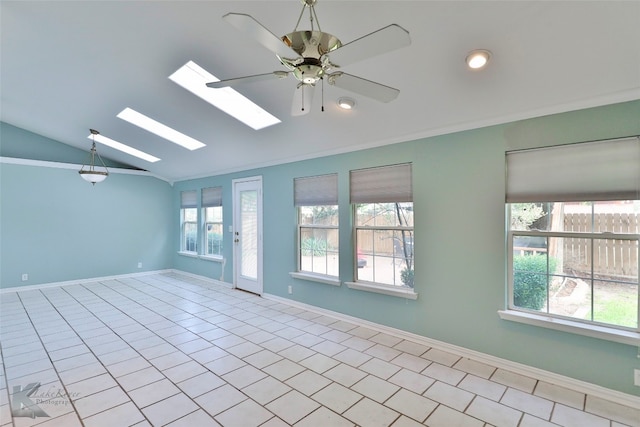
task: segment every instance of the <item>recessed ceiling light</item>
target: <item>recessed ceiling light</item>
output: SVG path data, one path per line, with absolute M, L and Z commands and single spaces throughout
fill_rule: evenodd
M 481 49 L 477 49 L 479 50 L 474 50 L 469 53 L 466 58 L 466 62 L 470 69 L 480 69 L 484 67 L 488 62 L 491 56 L 491 52 L 487 50 Z
M 347 97 L 342 97 L 338 99 L 338 106 L 343 109 L 347 110 L 351 110 L 355 105 L 355 100 L 352 99 Z
M 161 160 L 161 159 L 131 147 L 109 138 L 101 134 L 94 135 L 92 134 L 87 137 L 92 140 L 95 136 L 95 141 L 115 149 L 149 162 L 153 163 Z
M 194 150 L 205 146 L 205 144 L 167 126 L 130 108 L 126 108 L 116 116 L 161 137 L 190 150 Z
M 221 110 L 256 130 L 258 130 L 281 122 L 280 120 L 263 109 L 233 89 L 228 87 L 216 89 L 208 88 L 205 84 L 210 82 L 219 81 L 219 79 L 192 61 L 190 61 L 168 77 L 174 82 Z

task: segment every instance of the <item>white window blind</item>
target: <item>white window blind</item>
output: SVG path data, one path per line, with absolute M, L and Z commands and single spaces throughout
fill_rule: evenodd
M 208 188 L 202 188 L 202 207 L 215 207 L 222 206 L 222 187 L 212 187 Z
M 639 137 L 567 145 L 537 149 L 510 152 L 506 153 L 507 180 L 506 203 L 556 201 L 576 201 L 633 200 L 640 199 L 640 137 Z
M 294 206 L 338 205 L 338 185 L 337 174 L 328 174 L 319 176 L 296 178 L 294 180 Z
M 412 166 L 411 163 L 356 170 L 350 171 L 350 203 L 354 204 L 361 203 L 380 203 L 403 202 L 412 202 Z
M 197 191 L 193 190 L 191 191 L 185 191 L 181 192 L 181 208 L 197 208 Z

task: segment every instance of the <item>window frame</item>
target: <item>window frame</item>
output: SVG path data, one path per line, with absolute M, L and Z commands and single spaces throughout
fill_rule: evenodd
M 201 230 L 202 234 L 201 239 L 202 248 L 200 257 L 206 259 L 215 260 L 219 260 L 223 259 L 224 243 L 224 213 L 222 203 L 222 186 L 206 187 L 201 190 L 200 201 L 200 217 L 202 221 L 201 226 Z M 214 227 L 219 224 L 220 232 L 220 253 L 209 253 L 209 226 Z M 219 209 L 219 221 L 213 221 L 207 213 L 208 208 Z M 214 211 L 211 216 L 216 217 L 216 212 Z
M 316 205 L 312 206 L 297 206 L 297 245 L 296 249 L 297 259 L 296 272 L 300 274 L 318 276 L 338 279 L 340 274 L 339 269 L 339 257 L 340 253 L 339 242 L 339 235 L 340 231 L 339 224 L 335 225 L 317 224 L 301 224 L 300 220 L 302 215 L 301 211 L 303 207 L 314 208 L 318 206 L 335 206 L 337 211 L 337 215 L 339 219 L 339 209 L 338 205 Z M 323 273 L 319 273 L 302 269 L 302 252 L 303 250 L 302 245 L 303 229 L 316 230 L 335 230 L 338 235 L 338 246 L 335 251 L 336 260 L 337 264 L 336 270 L 337 270 L 336 274 Z M 329 256 L 329 251 L 326 251 L 326 257 Z
M 585 325 L 585 327 L 605 328 L 640 335 L 640 290 L 637 296 L 638 301 L 636 317 L 637 324 L 635 328 L 594 320 L 594 289 L 592 285 L 590 292 L 591 310 L 591 319 L 583 319 L 550 312 L 549 307 L 549 296 L 550 290 L 547 284 L 546 295 L 547 311 L 541 311 L 515 305 L 514 274 L 514 247 L 513 243 L 516 236 L 545 238 L 548 243 L 550 238 L 567 238 L 584 239 L 590 242 L 592 248 L 595 240 L 605 240 L 609 239 L 635 241 L 640 248 L 640 234 L 628 233 L 602 232 L 587 231 L 583 232 L 542 230 L 511 230 L 511 211 L 512 203 L 508 203 L 506 207 L 507 231 L 507 279 L 508 295 L 507 308 L 511 311 L 526 313 L 535 316 L 542 316 L 547 318 Z M 594 270 L 595 251 L 591 251 L 590 256 L 591 271 L 587 281 L 603 281 L 596 278 L 597 274 Z M 555 274 L 549 271 L 547 256 L 547 271 L 545 275 L 548 281 L 549 276 L 563 276 L 563 274 Z M 594 214 L 593 205 L 590 213 L 592 222 Z M 551 204 L 554 202 L 538 202 Z M 638 262 L 640 268 L 640 258 Z
M 293 179 L 293 204 L 296 209 L 296 271 L 290 274 L 294 277 L 313 280 L 334 285 L 340 285 L 340 222 L 338 196 L 338 173 L 329 173 L 320 175 L 297 177 Z M 303 240 L 304 230 L 311 230 L 311 234 L 315 235 L 316 230 L 324 231 L 328 236 L 329 230 L 334 230 L 336 234 L 336 247 L 331 251 L 335 258 L 335 274 L 329 274 L 328 248 L 325 248 L 325 273 L 320 273 L 303 269 L 302 259 L 303 255 Z M 327 207 L 335 210 L 333 217 L 338 224 L 321 224 L 315 223 L 316 215 L 313 215 L 314 223 L 302 223 L 303 215 L 303 209 L 309 209 L 313 210 Z M 312 262 L 316 257 L 312 255 Z
M 224 233 L 223 210 L 222 206 L 202 206 L 202 215 L 203 221 L 202 228 L 203 240 L 202 244 L 203 250 L 202 256 L 212 258 L 223 258 L 224 242 Z M 218 225 L 220 226 L 221 234 L 220 253 L 209 253 L 209 243 L 208 241 L 209 225 L 213 226 Z M 220 221 L 209 221 L 207 213 L 207 208 L 220 209 Z
M 415 215 L 413 195 L 413 177 L 412 162 L 395 164 L 385 165 L 361 169 L 351 170 L 349 178 L 350 186 L 350 201 L 351 207 L 353 252 L 352 256 L 353 264 L 353 281 L 345 282 L 348 288 L 417 300 L 418 295 L 415 290 L 415 256 L 414 252 L 415 234 Z M 390 284 L 359 279 L 358 256 L 360 246 L 358 242 L 358 235 L 360 230 L 389 230 L 392 234 L 396 232 L 408 231 L 412 233 L 411 286 L 404 284 Z M 413 225 L 376 226 L 357 225 L 357 213 L 359 205 L 389 204 L 399 203 L 404 204 L 410 203 L 413 214 Z M 393 266 L 394 282 L 396 272 Z
M 197 190 L 186 190 L 180 192 L 180 236 L 179 253 L 190 256 L 198 256 L 198 209 Z M 194 240 L 195 250 L 189 250 L 187 239 L 187 225 L 195 227 L 195 238 Z M 187 210 L 189 210 L 193 208 L 195 215 L 195 221 L 187 220 Z
M 414 240 L 415 234 L 415 217 L 414 220 L 414 226 L 404 226 L 400 225 L 394 226 L 379 226 L 357 225 L 357 210 L 359 205 L 378 204 L 383 204 L 381 203 L 358 203 L 356 204 L 352 204 L 353 218 L 354 218 L 353 225 L 354 257 L 353 255 L 354 269 L 354 282 L 357 283 L 368 284 L 378 286 L 387 286 L 393 289 L 414 289 L 413 287 L 405 285 L 398 285 L 381 282 L 362 280 L 358 278 L 358 256 L 359 248 L 357 235 L 359 230 L 374 231 L 389 231 L 392 235 L 396 232 L 411 232 L 411 239 Z M 412 242 L 412 250 L 411 257 L 412 263 L 411 270 L 415 271 L 415 257 Z M 403 203 L 411 203 L 411 207 L 413 210 L 413 202 L 400 202 Z M 392 256 L 391 258 L 395 261 L 396 257 Z
M 501 319 L 640 347 L 640 291 L 638 297 L 638 329 L 590 320 L 593 316 L 593 304 L 589 321 L 560 315 L 515 307 L 514 299 L 513 256 L 513 235 L 535 235 L 546 238 L 574 238 L 577 232 L 533 231 L 511 230 L 511 203 L 537 203 L 634 200 L 640 199 L 640 170 L 637 166 L 640 162 L 640 136 L 632 136 L 602 140 L 578 142 L 511 151 L 506 151 L 505 238 L 505 266 L 506 270 L 505 299 L 505 308 L 497 311 Z M 588 238 L 593 242 L 598 239 L 616 240 L 620 237 L 638 241 L 638 235 L 595 231 L 591 228 L 590 233 L 581 233 L 580 237 Z M 592 261 L 589 281 L 596 280 Z M 532 180 L 532 175 L 538 179 Z
M 181 208 L 181 239 L 180 252 L 191 255 L 198 255 L 198 240 L 197 236 L 198 230 L 198 221 L 186 221 L 186 210 L 191 209 L 196 210 L 196 218 L 197 216 L 197 208 Z M 191 225 L 195 229 L 196 235 L 194 240 L 195 250 L 192 251 L 187 248 L 187 225 Z

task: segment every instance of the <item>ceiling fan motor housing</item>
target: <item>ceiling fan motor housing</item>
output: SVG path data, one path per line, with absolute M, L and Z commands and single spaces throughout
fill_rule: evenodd
M 283 65 L 290 69 L 298 80 L 304 84 L 314 84 L 329 70 L 330 66 L 328 62 L 321 59 L 325 54 L 342 46 L 342 44 L 338 38 L 328 33 L 317 31 L 310 31 L 296 31 L 288 34 L 282 37 L 283 42 L 302 57 L 303 61 L 301 63 L 299 58 L 295 59 L 290 59 L 277 55 Z

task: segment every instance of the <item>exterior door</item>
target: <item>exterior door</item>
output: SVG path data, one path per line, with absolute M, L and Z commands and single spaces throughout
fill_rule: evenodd
M 234 283 L 237 288 L 261 295 L 263 291 L 262 276 L 262 177 L 257 177 L 233 180 L 233 197 L 234 223 L 233 227 L 234 261 Z

